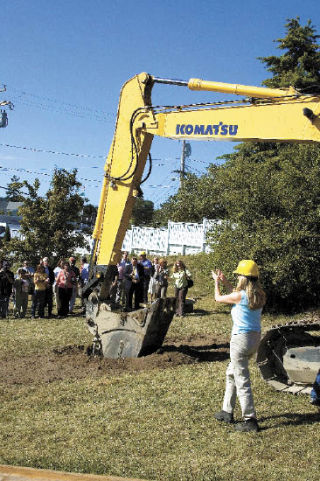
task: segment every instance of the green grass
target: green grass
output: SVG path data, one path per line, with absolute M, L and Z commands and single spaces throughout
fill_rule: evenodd
M 308 397 L 277 393 L 264 383 L 256 366 L 252 361 L 251 370 L 254 395 L 262 429 L 261 433 L 236 433 L 232 427 L 214 421 L 213 413 L 221 408 L 227 360 L 222 362 L 204 362 L 165 369 L 103 376 L 99 378 L 57 381 L 48 384 L 0 385 L 0 463 L 78 472 L 104 474 L 165 481 L 284 480 L 319 481 L 320 414 L 310 405 Z M 0 358 L 13 358 L 42 353 L 71 344 L 89 344 L 91 337 L 85 327 L 83 318 L 69 318 L 65 320 L 18 320 L 0 321 Z M 217 335 L 221 339 L 228 340 L 231 324 L 228 309 L 216 307 L 211 294 L 202 297 L 196 305 L 202 315 L 193 314 L 183 319 L 174 319 L 168 333 L 168 339 L 191 339 L 195 336 Z M 287 318 L 264 315 L 265 328 L 276 322 L 287 322 Z M 201 290 L 200 280 L 195 289 Z M 241 418 L 237 407 L 236 418 Z
M 225 362 L 181 367 L 164 371 L 73 382 L 59 382 L 48 385 L 4 388 L 0 410 L 1 422 L 1 463 L 14 464 L 61 470 L 107 474 L 162 480 L 257 480 L 290 479 L 309 480 L 318 479 L 319 459 L 319 423 L 306 398 L 277 394 L 262 383 L 256 369 L 252 369 L 254 389 L 259 413 L 264 430 L 258 434 L 243 434 L 234 432 L 232 427 L 219 424 L 213 420 L 212 413 L 219 408 L 223 392 Z
M 86 328 L 84 318 L 69 317 L 63 320 L 54 318 L 50 319 L 15 319 L 11 318 L 4 320 L 0 320 L 0 358 L 8 356 L 21 357 L 29 355 L 44 353 L 55 348 L 70 345 L 84 345 L 88 344 L 92 341 L 92 337 Z

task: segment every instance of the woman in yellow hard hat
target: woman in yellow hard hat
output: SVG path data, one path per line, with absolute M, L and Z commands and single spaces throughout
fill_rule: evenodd
M 265 294 L 261 287 L 259 280 L 259 270 L 257 264 L 252 260 L 241 260 L 234 272 L 238 277 L 237 287 L 234 291 L 232 286 L 221 271 L 212 272 L 212 276 L 215 282 L 215 301 L 233 305 L 231 312 L 233 324 L 230 346 L 230 361 L 226 373 L 226 387 L 222 410 L 214 415 L 217 420 L 229 423 L 234 423 L 233 412 L 235 407 L 236 397 L 238 397 L 240 404 L 244 421 L 235 426 L 235 430 L 246 432 L 259 430 L 252 394 L 248 364 L 250 357 L 256 353 L 260 341 L 261 327 L 261 312 L 266 300 Z M 229 293 L 225 295 L 220 294 L 220 281 Z

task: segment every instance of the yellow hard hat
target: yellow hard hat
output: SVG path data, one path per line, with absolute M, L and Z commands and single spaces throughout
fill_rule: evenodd
M 238 265 L 236 270 L 233 273 L 240 275 L 252 277 L 259 277 L 259 269 L 257 264 L 252 260 L 241 260 Z
M 145 251 L 141 251 L 140 254 L 140 256 L 146 256 L 146 252 Z

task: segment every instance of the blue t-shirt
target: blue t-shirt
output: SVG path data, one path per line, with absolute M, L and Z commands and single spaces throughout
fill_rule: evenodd
M 261 327 L 260 320 L 261 318 L 262 308 L 254 310 L 250 309 L 246 293 L 243 289 L 241 292 L 241 299 L 238 304 L 234 304 L 231 310 L 231 313 L 233 324 L 232 334 L 236 334 L 248 332 L 252 331 L 256 331 L 261 332 Z
M 152 266 L 153 268 L 151 261 L 149 259 L 145 259 L 145 260 L 140 261 L 140 263 L 144 268 L 145 277 L 151 277 L 152 271 Z

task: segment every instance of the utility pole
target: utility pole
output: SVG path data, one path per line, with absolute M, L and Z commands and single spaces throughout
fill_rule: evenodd
M 0 112 L 0 128 L 3 128 L 7 126 L 8 124 L 8 119 L 7 114 L 5 110 L 1 109 Z M 13 105 L 11 101 L 3 100 L 4 101 L 0 101 L 0 107 L 4 106 L 8 106 L 10 109 L 11 110 L 13 109 Z M 0 92 L 4 92 L 6 91 L 6 87 L 5 84 L 1 90 L 0 88 Z
M 180 176 L 180 189 L 182 186 L 185 175 L 185 161 L 187 157 L 190 157 L 191 153 L 191 147 L 190 143 L 183 140 L 182 143 L 182 150 L 180 162 L 180 172 L 179 170 Z
M 186 152 L 185 145 L 186 147 L 186 142 L 184 139 L 182 142 L 182 150 L 180 162 L 180 188 L 181 188 L 183 183 L 185 172 L 185 162 Z

